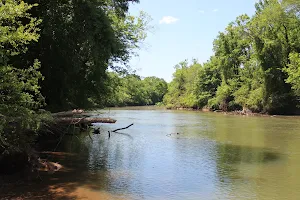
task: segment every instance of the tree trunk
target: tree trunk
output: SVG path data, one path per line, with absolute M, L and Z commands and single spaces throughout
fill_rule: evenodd
M 116 121 L 116 120 L 109 118 L 91 117 L 85 117 L 87 118 L 81 117 L 82 118 L 78 117 L 75 118 L 71 117 L 61 117 L 54 120 L 58 123 L 65 124 L 83 124 L 100 123 L 115 123 Z

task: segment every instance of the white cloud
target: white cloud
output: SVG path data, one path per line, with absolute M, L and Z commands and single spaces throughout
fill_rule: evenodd
M 218 12 L 220 10 L 218 9 L 214 9 L 213 12 Z
M 199 13 L 204 14 L 206 12 L 203 10 L 199 10 Z
M 159 22 L 159 24 L 171 24 L 175 23 L 180 19 L 170 16 L 164 16 Z

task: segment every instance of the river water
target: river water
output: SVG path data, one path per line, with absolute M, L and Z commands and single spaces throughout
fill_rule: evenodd
M 74 199 L 140 199 L 159 200 L 170 199 L 174 200 L 223 199 L 280 200 L 300 198 L 300 117 L 255 117 L 226 115 L 219 113 L 209 113 L 188 111 L 118 109 L 114 110 L 104 110 L 104 116 L 116 119 L 117 123 L 112 125 L 94 124 L 101 129 L 101 135 L 92 135 L 92 140 L 88 135 L 68 137 L 59 148 L 70 154 L 60 157 L 59 161 L 65 165 L 65 171 L 54 173 L 48 181 L 53 181 L 53 186 L 48 190 L 67 194 Z M 109 139 L 107 131 L 126 126 L 135 123 L 131 127 L 118 133 L 112 133 Z

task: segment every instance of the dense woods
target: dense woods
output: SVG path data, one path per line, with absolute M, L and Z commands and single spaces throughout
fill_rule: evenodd
M 147 77 L 143 79 L 139 76 L 134 74 L 128 74 L 124 76 L 120 76 L 116 73 L 111 72 L 108 74 L 109 78 L 107 83 L 111 90 L 108 94 L 106 103 L 104 104 L 107 106 L 134 106 L 155 105 L 158 103 L 162 102 L 164 96 L 167 91 L 167 82 L 161 78 L 153 77 Z
M 0 4 L 0 130 L 0 155 L 27 151 L 35 140 L 40 130 L 49 127 L 52 119 L 50 112 L 61 111 L 78 108 L 88 108 L 103 107 L 108 100 L 110 88 L 108 70 L 124 74 L 130 71 L 128 63 L 131 57 L 135 55 L 134 51 L 140 47 L 141 42 L 145 39 L 150 17 L 142 11 L 139 16 L 130 16 L 127 9 L 131 3 L 138 3 L 138 0 L 71 0 L 47 0 L 43 1 L 35 0 L 2 0 Z
M 186 61 L 179 63 L 175 68 L 174 78 L 168 87 L 168 92 L 164 98 L 164 103 L 169 107 L 178 107 L 220 109 L 224 111 L 240 110 L 276 114 L 293 114 L 300 105 L 300 24 L 300 3 L 296 0 L 287 0 L 283 1 L 271 0 L 264 0 L 256 4 L 256 14 L 252 17 L 242 15 L 238 17 L 226 27 L 225 31 L 219 33 L 213 44 L 214 55 L 207 62 L 202 65 L 194 61 L 191 65 Z

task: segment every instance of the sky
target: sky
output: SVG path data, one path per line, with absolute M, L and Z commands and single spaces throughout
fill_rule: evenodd
M 140 3 L 131 5 L 129 11 L 131 15 L 138 15 L 139 11 L 144 11 L 150 15 L 152 19 L 150 25 L 154 27 L 148 35 L 141 49 L 136 52 L 140 55 L 130 60 L 130 64 L 132 68 L 137 70 L 137 74 L 143 77 L 154 76 L 165 79 L 169 83 L 172 79 L 172 75 L 175 71 L 174 66 L 180 62 L 186 59 L 190 61 L 194 58 L 201 63 L 206 62 L 213 54 L 213 42 L 219 32 L 223 32 L 228 24 L 236 19 L 237 16 L 244 14 L 253 15 L 255 11 L 255 0 L 140 0 Z

